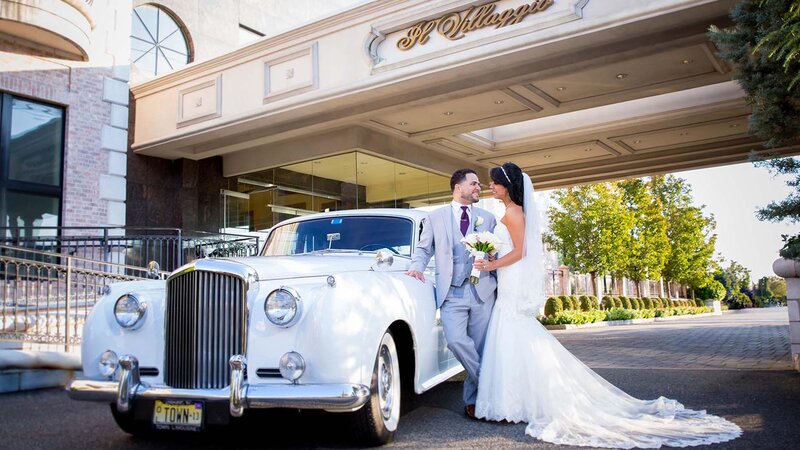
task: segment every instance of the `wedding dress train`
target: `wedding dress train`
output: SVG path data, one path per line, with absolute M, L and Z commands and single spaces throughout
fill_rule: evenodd
M 683 447 L 723 442 L 740 436 L 741 430 L 738 426 L 720 417 L 689 409 L 674 400 L 663 397 L 648 401 L 636 399 L 606 381 L 569 352 L 530 314 L 523 314 L 518 302 L 528 294 L 532 274 L 522 268 L 529 266 L 518 263 L 498 269 L 498 293 L 487 334 L 481 367 L 476 412 L 478 417 L 496 421 L 527 422 L 526 433 L 532 437 L 556 444 L 620 448 L 657 448 L 661 446 Z M 510 250 L 511 237 L 503 223 L 498 223 L 494 233 L 506 244 L 500 248 L 501 255 Z

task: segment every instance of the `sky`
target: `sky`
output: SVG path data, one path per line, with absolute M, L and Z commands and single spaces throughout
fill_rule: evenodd
M 694 201 L 697 206 L 705 205 L 704 212 L 713 214 L 717 223 L 716 232 L 718 236 L 716 250 L 725 260 L 726 267 L 731 259 L 751 270 L 751 278 L 753 282 L 764 276 L 775 276 L 771 265 L 778 257 L 778 251 L 783 246 L 781 234 L 795 234 L 800 228 L 800 224 L 761 222 L 756 217 L 756 210 L 772 201 L 785 199 L 792 191 L 785 183 L 786 177 L 773 178 L 766 168 L 755 167 L 751 162 L 733 165 L 674 173 L 673 175 L 687 180 L 691 186 Z

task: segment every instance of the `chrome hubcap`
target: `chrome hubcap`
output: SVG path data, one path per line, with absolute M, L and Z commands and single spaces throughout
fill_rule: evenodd
M 393 387 L 393 368 L 391 356 L 389 350 L 386 346 L 382 346 L 380 351 L 378 367 L 378 385 L 379 403 L 382 415 L 384 420 L 388 420 L 391 416 L 394 398 Z

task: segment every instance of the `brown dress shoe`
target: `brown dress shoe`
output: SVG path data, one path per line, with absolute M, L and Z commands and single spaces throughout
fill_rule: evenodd
M 464 410 L 467 417 L 474 420 L 477 420 L 477 417 L 475 415 L 475 405 L 473 404 L 466 404 Z

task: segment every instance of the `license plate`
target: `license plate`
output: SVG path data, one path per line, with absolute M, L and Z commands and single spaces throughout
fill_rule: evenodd
M 193 431 L 198 431 L 202 428 L 203 418 L 203 403 L 192 401 L 166 401 L 156 400 L 154 405 L 153 422 L 154 427 L 158 429 Z

